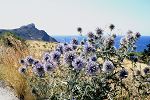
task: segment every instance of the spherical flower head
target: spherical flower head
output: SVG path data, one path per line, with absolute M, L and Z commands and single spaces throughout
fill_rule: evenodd
M 27 62 L 23 59 L 21 59 L 20 62 L 20 64 L 25 65 L 26 63 Z
M 79 27 L 77 29 L 78 32 L 82 33 L 82 29 L 83 28 Z
M 87 73 L 91 75 L 95 75 L 98 70 L 99 67 L 97 63 L 93 61 L 91 61 L 87 63 Z
M 102 71 L 106 73 L 111 73 L 114 69 L 115 68 L 112 62 L 108 60 L 106 60 L 103 65 Z
M 127 78 L 128 74 L 128 71 L 124 69 L 122 69 L 121 71 L 120 69 L 119 76 L 121 79 Z
M 136 32 L 135 35 L 138 39 L 141 35 L 139 32 Z
M 94 33 L 90 32 L 88 34 L 88 38 L 93 39 L 95 37 Z
M 73 51 L 72 46 L 73 45 L 67 45 L 65 46 L 64 47 L 64 52 L 66 52 Z
M 85 45 L 84 48 L 84 52 L 87 54 L 93 52 L 94 47 L 91 45 Z
M 83 41 L 81 41 L 80 44 L 83 45 L 86 43 Z
M 57 51 L 53 51 L 51 54 L 51 56 L 52 60 L 57 62 L 58 61 L 59 61 L 61 54 L 61 53 Z
M 49 72 L 53 71 L 56 67 L 56 64 L 52 61 L 48 60 L 50 61 L 45 62 L 44 64 L 44 68 L 45 72 Z
M 44 53 L 43 57 L 43 61 L 46 61 L 51 59 L 51 57 L 50 53 L 46 52 L 47 53 Z
M 90 57 L 89 60 L 90 61 L 97 61 L 97 57 L 98 56 L 94 55 Z
M 78 45 L 78 40 L 75 38 L 73 38 L 71 42 L 71 44 Z
M 149 67 L 145 67 L 143 70 L 146 75 L 149 73 L 150 73 L 150 68 Z
M 73 66 L 75 70 L 81 70 L 85 65 L 85 64 L 84 60 L 80 57 L 77 58 L 76 57 L 72 63 L 72 67 Z
M 72 65 L 72 63 L 76 57 L 76 56 L 75 52 L 71 51 L 70 52 L 66 52 L 64 56 L 64 62 L 69 65 Z
M 29 65 L 32 65 L 34 61 L 35 60 L 31 57 L 33 56 L 29 56 L 25 58 L 27 59 L 26 60 Z
M 99 28 L 97 28 L 96 31 L 97 36 L 101 36 L 103 34 L 103 30 Z
M 112 24 L 111 23 L 109 27 L 111 31 L 116 27 Z
M 20 74 L 25 74 L 27 69 L 26 68 L 24 65 L 22 68 L 21 66 L 18 70 Z
M 37 63 L 35 66 L 34 64 L 33 71 L 36 75 L 40 77 L 44 77 L 45 76 L 44 65 L 41 63 Z

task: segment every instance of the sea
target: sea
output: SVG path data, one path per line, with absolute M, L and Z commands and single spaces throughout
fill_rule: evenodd
M 142 36 L 137 40 L 136 45 L 137 47 L 136 52 L 141 52 L 145 50 L 143 49 L 146 49 L 148 44 L 150 44 L 150 36 Z M 79 42 L 87 37 L 83 36 L 52 36 L 59 42 L 63 43 L 67 42 L 65 43 L 70 43 L 71 39 L 73 38 L 77 38 Z M 115 47 L 118 48 L 119 48 L 119 44 L 120 40 L 122 37 L 123 36 L 117 36 L 115 40 Z

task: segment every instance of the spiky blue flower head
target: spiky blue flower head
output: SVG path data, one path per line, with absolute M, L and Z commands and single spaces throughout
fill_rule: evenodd
M 71 44 L 76 45 L 78 45 L 79 44 L 77 39 L 75 38 L 74 37 L 71 41 Z
M 90 61 L 97 61 L 97 57 L 98 56 L 94 55 L 90 57 L 89 60 Z
M 45 72 L 49 72 L 54 70 L 56 68 L 56 64 L 52 61 L 48 60 L 50 61 L 45 62 L 44 64 L 44 68 Z
M 72 63 L 73 68 L 76 70 L 81 70 L 85 65 L 85 61 L 80 57 L 77 58 L 76 57 Z
M 64 52 L 66 52 L 73 51 L 72 46 L 73 45 L 67 44 L 69 45 L 64 46 Z
M 32 65 L 34 61 L 35 60 L 31 57 L 33 56 L 29 56 L 25 58 L 27 59 L 26 60 L 28 65 Z
M 145 74 L 146 74 L 150 73 L 150 68 L 149 67 L 145 67 L 143 70 Z
M 88 38 L 93 39 L 94 39 L 95 36 L 93 32 L 89 32 L 88 34 Z
M 106 60 L 103 65 L 102 71 L 106 73 L 111 73 L 114 69 L 115 68 L 112 62 L 108 60 Z
M 83 41 L 81 41 L 80 44 L 83 45 L 86 43 Z
M 76 45 L 72 45 L 72 49 L 75 50 L 76 50 L 78 46 Z
M 59 51 L 53 51 L 52 53 L 51 51 L 51 56 L 52 60 L 57 62 L 58 61 L 59 61 L 61 54 Z
M 77 56 L 75 52 L 71 51 L 67 52 L 66 52 L 64 56 L 64 62 L 69 65 L 72 65 L 72 63 Z
M 44 65 L 43 64 L 39 62 L 40 63 L 35 64 L 33 68 L 33 72 L 38 76 L 40 77 L 44 77 L 45 76 Z
M 121 71 L 120 69 L 119 76 L 121 79 L 127 78 L 128 74 L 128 71 L 124 69 L 122 69 Z
M 101 36 L 103 34 L 103 30 L 99 28 L 96 28 L 96 32 L 97 36 Z
M 136 38 L 138 38 L 142 35 L 138 32 L 135 33 Z
M 56 51 L 58 51 L 62 54 L 63 54 L 63 50 L 64 46 L 63 44 L 58 44 L 56 48 Z
M 18 70 L 20 74 L 25 74 L 27 69 L 25 66 L 23 66 L 18 69 Z
M 19 63 L 23 65 L 27 64 L 25 63 L 27 62 L 23 59 L 21 59 Z
M 93 52 L 94 48 L 93 46 L 88 44 L 89 45 L 84 45 L 84 51 L 86 54 L 91 53 Z
M 98 70 L 99 66 L 96 62 L 92 61 L 91 61 L 87 63 L 87 73 L 91 75 L 97 74 L 96 73 Z
M 51 56 L 49 52 L 45 52 L 47 53 L 44 53 L 43 57 L 43 61 L 46 61 L 51 59 Z

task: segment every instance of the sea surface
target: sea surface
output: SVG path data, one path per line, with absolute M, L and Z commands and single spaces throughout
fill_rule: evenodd
M 145 49 L 146 49 L 148 44 L 150 44 L 150 36 L 141 36 L 136 43 L 137 49 L 136 50 L 137 52 L 141 52 Z M 84 39 L 85 38 L 87 37 L 84 36 L 52 36 L 59 42 L 65 42 L 69 43 L 70 42 L 73 37 L 74 39 L 74 37 L 78 39 L 78 41 L 80 41 Z M 116 37 L 115 42 L 115 47 L 118 48 L 119 47 L 119 43 L 121 38 L 121 36 L 117 36 L 119 37 Z

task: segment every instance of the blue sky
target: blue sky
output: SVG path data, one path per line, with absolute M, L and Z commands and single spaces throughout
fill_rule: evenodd
M 129 30 L 133 30 L 134 32 L 138 31 L 139 32 L 143 34 L 141 35 L 150 35 L 150 0 L 0 0 L 0 27 L 1 29 L 6 28 L 14 28 L 31 23 L 35 23 L 35 24 L 39 29 L 43 29 L 50 35 L 77 35 L 76 28 L 79 27 L 79 26 L 83 28 L 83 33 L 86 33 L 85 34 L 89 31 L 94 31 L 96 27 L 100 27 L 106 30 L 107 32 L 107 26 L 112 23 L 116 26 L 116 28 L 115 32 L 120 33 L 124 33 Z

